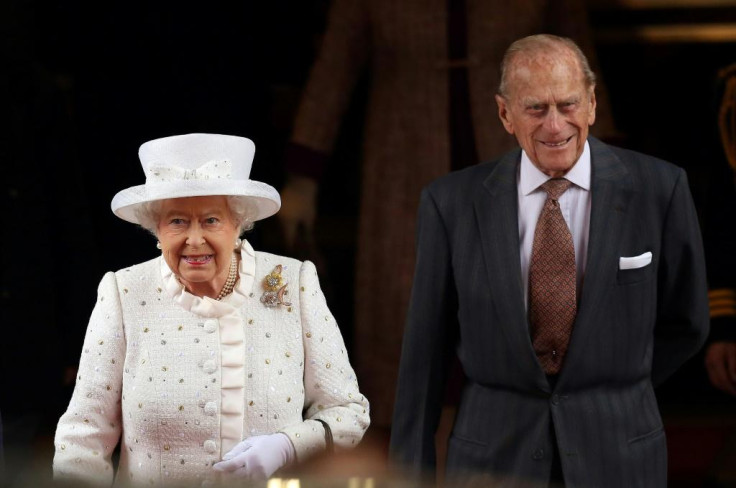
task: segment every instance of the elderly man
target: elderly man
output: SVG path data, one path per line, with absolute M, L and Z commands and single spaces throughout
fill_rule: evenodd
M 510 486 L 625 487 L 666 487 L 666 441 L 653 389 L 701 347 L 708 331 L 708 301 L 700 231 L 684 171 L 652 157 L 609 146 L 587 135 L 596 117 L 595 79 L 581 50 L 569 39 L 540 34 L 514 42 L 505 55 L 497 100 L 500 119 L 521 147 L 496 161 L 456 172 L 436 180 L 423 191 L 419 210 L 416 272 L 404 341 L 391 444 L 392 457 L 416 475 L 434 467 L 434 436 L 452 349 L 456 350 L 467 378 L 448 450 L 447 468 L 457 483 Z

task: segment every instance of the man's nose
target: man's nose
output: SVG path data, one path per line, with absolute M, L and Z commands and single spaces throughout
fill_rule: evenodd
M 563 117 L 559 112 L 556 107 L 551 107 L 546 116 L 544 122 L 545 129 L 551 132 L 556 132 L 560 131 L 563 125 Z

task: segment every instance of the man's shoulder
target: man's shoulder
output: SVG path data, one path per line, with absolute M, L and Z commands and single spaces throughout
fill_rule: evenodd
M 513 171 L 520 158 L 520 150 L 518 148 L 507 153 L 495 160 L 483 162 L 470 166 L 461 170 L 453 171 L 434 180 L 425 187 L 425 192 L 429 192 L 433 194 L 442 194 L 448 192 L 453 192 L 462 191 L 469 195 L 481 188 L 489 177 L 497 172 L 499 166 L 503 166 L 507 169 Z
M 674 183 L 683 173 L 683 169 L 672 163 L 651 155 L 629 149 L 606 144 L 592 137 L 589 139 L 593 156 L 594 164 L 597 156 L 609 157 L 611 153 L 634 177 L 635 181 L 646 181 L 654 179 L 665 182 L 670 182 Z

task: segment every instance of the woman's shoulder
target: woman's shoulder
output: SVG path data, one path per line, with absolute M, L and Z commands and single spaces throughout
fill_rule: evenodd
M 150 260 L 127 267 L 115 271 L 114 273 L 118 280 L 137 279 L 142 281 L 144 279 L 149 275 L 154 274 L 160 274 L 160 255 Z
M 274 266 L 281 265 L 282 267 L 286 267 L 298 269 L 302 266 L 303 262 L 297 259 L 285 256 L 262 251 L 255 251 L 255 256 L 257 265 L 264 266 Z
M 98 301 L 108 303 L 123 303 L 123 297 L 140 299 L 145 295 L 149 295 L 162 292 L 162 287 L 159 258 L 155 258 L 151 260 L 115 271 L 110 271 L 106 272 L 100 281 L 97 289 Z M 121 301 L 109 300 L 105 299 L 114 296 L 118 297 Z
M 316 272 L 315 266 L 310 260 L 303 261 L 285 256 L 256 250 L 255 255 L 257 277 L 261 277 L 273 272 L 277 272 L 289 278 L 289 280 L 298 279 L 305 272 Z
M 107 280 L 115 281 L 115 286 L 121 293 L 126 294 L 135 290 L 142 293 L 150 293 L 151 288 L 160 290 L 162 286 L 161 281 L 161 258 L 157 257 L 144 262 L 120 269 L 114 272 L 108 272 L 103 279 L 103 283 Z

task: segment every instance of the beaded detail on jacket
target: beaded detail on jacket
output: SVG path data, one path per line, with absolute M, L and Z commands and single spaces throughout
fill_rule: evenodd
M 233 293 L 219 301 L 189 295 L 160 258 L 113 273 L 107 273 L 99 286 L 97 302 L 88 326 L 74 395 L 66 413 L 60 419 L 55 441 L 54 476 L 110 484 L 113 474 L 111 455 L 119 439 L 121 454 L 117 477 L 119 482 L 166 484 L 219 481 L 212 467 L 235 444 L 246 437 L 282 431 L 290 438 L 300 461 L 325 448 L 324 429 L 317 419 L 328 422 L 337 447 L 349 447 L 359 442 L 368 424 L 368 403 L 361 394 L 336 323 L 326 305 L 313 264 L 254 251 L 246 241 L 241 248 L 240 276 Z M 298 291 L 289 307 L 268 308 L 260 302 L 260 287 L 255 286 L 255 277 L 265 275 L 281 263 L 284 276 Z

